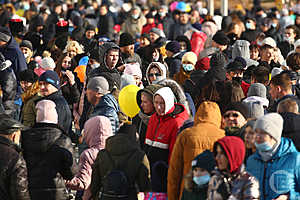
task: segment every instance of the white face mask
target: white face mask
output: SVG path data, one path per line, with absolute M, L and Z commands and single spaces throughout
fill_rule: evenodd
M 27 53 L 23 55 L 25 56 L 24 57 L 27 59 L 29 56 L 29 54 Z
M 94 69 L 99 67 L 101 65 L 99 63 L 95 63 L 91 65 L 91 68 Z

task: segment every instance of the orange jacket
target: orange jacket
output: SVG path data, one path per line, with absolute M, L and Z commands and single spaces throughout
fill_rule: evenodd
M 184 177 L 191 169 L 191 163 L 194 158 L 201 153 L 206 149 L 211 150 L 213 149 L 213 144 L 219 139 L 225 136 L 224 130 L 220 129 L 221 123 L 221 113 L 219 107 L 216 103 L 207 101 L 201 104 L 195 116 L 194 122 L 195 124 L 193 127 L 186 129 L 178 135 L 174 146 L 169 165 L 168 176 L 168 183 L 167 187 L 169 200 L 179 200 L 181 196 L 184 186 L 183 181 Z

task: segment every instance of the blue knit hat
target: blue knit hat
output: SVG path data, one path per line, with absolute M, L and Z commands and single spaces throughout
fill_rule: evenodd
M 39 77 L 39 81 L 43 81 L 48 83 L 52 85 L 58 89 L 60 88 L 60 79 L 58 75 L 55 71 L 48 70 L 46 71 Z

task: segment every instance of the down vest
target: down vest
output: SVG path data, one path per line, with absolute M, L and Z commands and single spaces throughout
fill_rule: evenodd
M 183 180 L 184 176 L 188 173 L 191 167 L 191 163 L 194 158 L 199 154 L 208 149 L 212 150 L 215 141 L 225 136 L 224 131 L 220 129 L 221 123 L 221 113 L 219 108 L 217 104 L 212 102 L 203 102 L 200 106 L 196 114 L 195 119 L 194 126 L 183 131 L 177 138 L 173 151 L 171 158 L 170 163 L 168 174 L 168 200 L 176 200 L 180 197 L 184 187 Z
M 277 151 L 270 161 L 264 162 L 258 152 L 249 157 L 247 161 L 247 171 L 257 178 L 259 181 L 261 197 L 260 200 L 269 200 L 274 199 L 283 194 L 289 194 L 289 199 L 291 200 L 300 199 L 300 191 L 299 187 L 300 183 L 300 155 L 297 151 L 294 144 L 290 139 L 286 138 L 281 138 L 281 142 L 279 146 Z

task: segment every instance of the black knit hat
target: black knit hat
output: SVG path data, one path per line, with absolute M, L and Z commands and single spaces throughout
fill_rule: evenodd
M 26 81 L 32 83 L 36 82 L 38 80 L 38 76 L 36 75 L 32 69 L 26 69 L 28 70 L 21 71 L 19 74 L 19 80 L 22 81 Z
M 178 53 L 180 50 L 180 46 L 179 42 L 175 41 L 170 41 L 172 42 L 168 42 L 165 48 L 165 49 L 174 53 Z
M 244 58 L 240 57 L 236 57 L 236 59 L 232 62 L 228 64 L 226 70 L 229 71 L 241 70 L 245 70 L 247 65 L 247 64 Z
M 33 47 L 31 42 L 28 40 L 24 40 L 20 43 L 19 47 L 20 45 L 20 49 L 22 47 L 26 47 L 30 49 L 32 51 L 33 51 Z
M 148 12 L 148 14 L 144 17 L 149 18 L 155 18 L 155 16 L 151 13 L 153 12 Z
M 124 32 L 126 33 L 122 33 L 120 36 L 120 38 L 119 47 L 123 47 L 131 45 L 135 43 L 135 42 L 132 36 L 131 35 L 131 34 Z
M 225 57 L 223 53 L 219 52 L 218 52 L 214 54 L 213 54 L 210 60 L 210 64 L 211 68 L 224 68 L 226 64 L 226 62 L 227 62 Z
M 39 81 L 43 81 L 48 83 L 52 85 L 58 89 L 60 88 L 60 79 L 58 75 L 55 71 L 48 70 L 46 71 L 39 77 Z
M 11 38 L 11 34 L 9 30 L 7 28 L 3 27 L 0 26 L 0 40 L 5 42 L 9 42 Z
M 94 25 L 88 24 L 85 29 L 85 31 L 87 31 L 91 30 L 95 31 L 96 27 Z
M 219 31 L 213 36 L 212 40 L 221 45 L 228 45 L 230 44 L 230 40 L 223 31 Z
M 231 110 L 233 111 L 237 111 L 241 113 L 244 117 L 246 119 L 248 118 L 249 114 L 249 110 L 246 104 L 241 102 L 236 102 L 232 103 L 226 107 L 226 109 L 224 113 L 226 113 L 226 112 Z
M 123 123 L 125 124 L 121 126 L 118 132 L 118 134 L 124 134 L 128 135 L 131 140 L 136 141 L 136 136 L 137 130 L 135 125 L 130 125 L 132 124 Z
M 145 38 L 150 42 L 151 42 L 150 37 L 150 35 L 146 33 L 144 33 L 139 37 L 141 38 Z
M 200 154 L 193 159 L 192 164 L 192 169 L 195 169 L 197 167 L 207 170 L 210 173 L 216 167 L 216 163 L 214 158 L 214 154 L 208 150 L 206 150 Z

